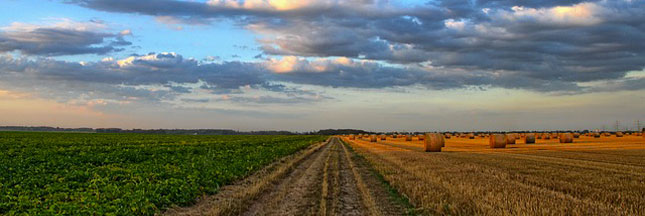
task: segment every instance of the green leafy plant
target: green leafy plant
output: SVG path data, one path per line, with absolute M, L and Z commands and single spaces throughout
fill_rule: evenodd
M 92 215 L 99 214 L 122 215 L 152 215 L 174 205 L 190 205 L 200 195 L 216 193 L 219 187 L 241 178 L 278 159 L 304 148 L 313 143 L 323 141 L 326 136 L 199 136 L 177 135 L 110 134 L 57 133 L 0 132 L 0 214 L 14 215 L 19 214 L 38 215 L 51 214 Z

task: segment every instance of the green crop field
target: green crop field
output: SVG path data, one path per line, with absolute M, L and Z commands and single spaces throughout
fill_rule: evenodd
M 293 153 L 313 143 L 325 140 L 325 136 L 201 136 L 179 135 L 101 134 L 61 133 L 0 132 L 0 214 L 11 215 L 22 214 L 33 215 L 56 214 L 91 215 L 99 214 L 124 215 L 149 215 L 157 213 L 173 205 L 187 205 L 193 203 L 200 195 L 216 193 L 219 187 L 247 175 L 279 158 Z

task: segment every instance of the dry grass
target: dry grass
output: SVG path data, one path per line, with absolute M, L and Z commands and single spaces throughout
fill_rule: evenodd
M 368 215 L 374 216 L 383 215 L 378 209 L 376 202 L 370 193 L 367 186 L 364 182 L 363 179 L 351 158 L 350 157 L 350 153 L 344 145 L 341 145 L 347 162 L 351 170 L 362 199 L 361 199 L 363 204 L 367 209 Z
M 325 160 L 325 164 L 323 170 L 323 178 L 322 183 L 321 196 L 319 210 L 318 214 L 324 216 L 326 216 L 328 211 L 327 206 L 327 200 L 330 199 L 329 192 L 329 170 L 331 158 L 332 154 L 329 154 Z M 349 138 L 352 140 L 354 140 L 353 134 Z
M 364 141 L 348 141 L 357 152 L 365 156 L 393 187 L 409 198 L 411 202 L 425 214 L 496 215 L 645 215 L 645 142 L 644 137 L 627 135 L 619 138 L 603 136 L 599 138 L 583 136 L 572 143 L 560 144 L 558 139 L 544 140 L 536 140 L 536 144 L 526 145 L 521 138 L 516 144 L 503 149 L 489 149 L 488 139 L 480 138 L 473 139 L 461 138 L 446 140 L 446 144 L 441 153 L 424 153 L 422 141 L 381 141 L 371 144 Z

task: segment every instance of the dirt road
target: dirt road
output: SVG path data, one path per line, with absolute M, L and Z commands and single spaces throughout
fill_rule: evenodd
M 358 157 L 347 147 L 341 143 L 339 138 L 333 137 L 328 142 L 313 146 L 306 150 L 290 157 L 263 170 L 248 178 L 233 185 L 223 187 L 219 193 L 210 197 L 205 197 L 195 206 L 173 209 L 166 212 L 167 215 L 403 215 L 406 209 L 391 196 L 385 186 L 370 170 L 368 163 L 362 158 Z

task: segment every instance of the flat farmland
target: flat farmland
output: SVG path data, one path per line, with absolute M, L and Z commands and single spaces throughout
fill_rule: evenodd
M 582 136 L 569 144 L 560 144 L 557 139 L 546 140 L 538 139 L 536 144 L 524 144 L 522 140 L 503 149 L 491 149 L 488 144 L 488 138 L 467 139 L 454 137 L 446 140 L 445 146 L 441 152 L 423 152 L 423 142 L 416 139 L 406 142 L 404 138 L 390 138 L 373 143 L 366 139 L 349 140 L 346 136 L 342 139 L 358 153 L 365 157 L 374 168 L 400 193 L 407 197 L 421 214 L 492 215 L 639 215 L 645 214 L 645 140 L 642 136 L 606 137 L 597 138 Z
M 271 136 L 229 135 L 213 136 L 118 134 L 6 132 L 0 132 L 0 215 L 52 215 L 56 214 L 71 215 L 149 215 L 158 214 L 171 207 L 189 205 L 195 203 L 198 197 L 217 193 L 221 187 L 244 177 L 281 158 L 294 153 L 325 140 L 326 136 Z
M 447 139 L 441 152 L 425 152 L 423 141 L 389 137 L 373 142 L 362 138 L 351 140 L 346 136 L 333 137 L 323 136 L 251 136 L 245 135 L 217 136 L 66 133 L 0 132 L 0 215 L 304 215 L 619 215 L 644 215 L 645 210 L 645 140 L 642 136 L 606 137 L 595 138 L 584 136 L 575 139 L 574 143 L 562 144 L 556 139 L 537 139 L 537 144 L 525 144 L 522 139 L 503 148 L 490 149 L 488 138 L 477 137 L 472 139 L 454 137 Z

